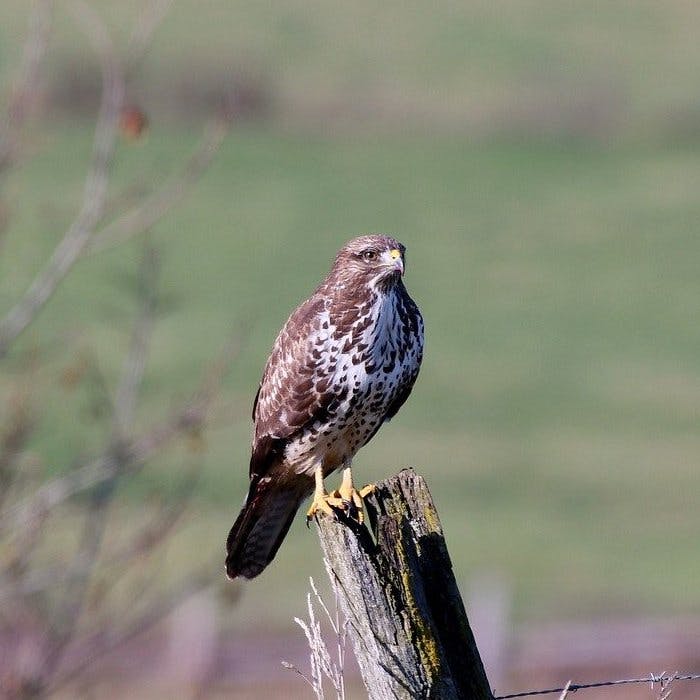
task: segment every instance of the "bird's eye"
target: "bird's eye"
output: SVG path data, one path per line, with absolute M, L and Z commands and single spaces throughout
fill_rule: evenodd
M 366 261 L 370 261 L 375 260 L 377 256 L 377 252 L 375 250 L 369 249 L 364 251 L 361 254 L 362 258 Z

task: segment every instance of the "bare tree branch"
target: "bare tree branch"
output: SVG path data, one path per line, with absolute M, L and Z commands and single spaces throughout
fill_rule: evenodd
M 0 125 L 0 177 L 17 161 L 20 149 L 21 131 L 35 104 L 40 67 L 45 54 L 51 27 L 52 11 L 52 0 L 35 0 L 30 16 L 28 33 L 24 46 L 22 60 L 17 78 L 9 100 L 5 122 Z
M 112 433 L 112 441 L 119 441 L 130 432 L 139 391 L 143 378 L 155 316 L 157 301 L 158 259 L 155 250 L 147 244 L 143 257 L 138 283 L 141 299 L 141 311 L 135 323 L 129 351 L 123 367 L 121 378 L 115 397 Z
M 34 422 L 27 392 L 21 390 L 10 395 L 7 403 L 9 413 L 5 426 L 0 434 L 0 508 L 10 492 L 10 488 L 17 474 L 18 461 L 32 431 Z
M 130 75 L 140 64 L 151 45 L 152 36 L 167 15 L 173 3 L 173 0 L 152 0 L 141 12 L 140 20 L 134 27 L 127 46 L 126 57 L 126 74 Z
M 115 467 L 108 478 L 93 488 L 84 512 L 83 530 L 71 564 L 67 571 L 62 602 L 56 605 L 53 622 L 49 631 L 46 655 L 41 666 L 45 678 L 51 677 L 64 654 L 67 644 L 73 637 L 86 602 L 90 581 L 103 543 L 110 505 L 113 500 L 118 481 L 128 464 L 128 459 L 122 448 L 133 420 L 133 414 L 144 371 L 152 329 L 156 303 L 157 261 L 154 251 L 148 246 L 145 251 L 138 282 L 141 308 L 134 323 L 130 347 L 124 362 L 114 404 L 111 437 L 105 454 L 113 459 Z
M 149 229 L 172 208 L 183 200 L 210 164 L 230 130 L 230 121 L 220 118 L 208 124 L 199 145 L 178 174 L 171 177 L 162 187 L 132 209 L 126 212 L 94 235 L 85 251 L 89 254 L 97 253 L 123 242 Z
M 0 511 L 0 537 L 3 541 L 0 592 L 3 607 L 12 611 L 0 619 L 2 632 L 19 624 L 32 646 L 32 664 L 22 663 L 19 652 L 0 672 L 0 686 L 14 698 L 38 697 L 73 678 L 99 656 L 151 626 L 186 598 L 210 582 L 214 565 L 165 593 L 151 572 L 194 492 L 195 469 L 190 469 L 181 480 L 179 492 L 150 507 L 142 525 L 132 527 L 118 549 L 107 538 L 109 514 L 122 478 L 136 474 L 150 458 L 182 435 L 197 441 L 221 388 L 222 378 L 240 344 L 236 336 L 205 374 L 197 391 L 164 419 L 139 433 L 133 432 L 156 312 L 157 255 L 147 247 L 139 275 L 140 306 L 132 328 L 131 341 L 114 394 L 96 362 L 92 366 L 81 359 L 74 378 L 65 378 L 65 386 L 93 376 L 86 389 L 98 391 L 99 408 L 111 418 L 109 434 L 99 456 L 87 461 L 75 460 L 76 467 L 63 476 L 49 480 L 38 474 L 23 486 L 19 464 L 31 465 L 26 444 L 33 426 L 28 412 L 4 415 L 0 431 L 0 502 L 14 482 L 6 510 Z M 141 203 L 119 201 L 118 208 L 133 207 L 108 226 L 110 179 L 120 125 L 124 131 L 125 79 L 141 61 L 172 0 L 149 0 L 131 35 L 123 67 L 105 25 L 84 0 L 64 0 L 99 55 L 102 78 L 101 100 L 79 209 L 44 266 L 0 323 L 0 360 L 15 340 L 36 318 L 81 256 L 146 231 L 191 190 L 223 142 L 230 125 L 224 117 L 207 125 L 200 143 L 184 164 L 157 190 L 141 197 Z M 51 0 L 38 0 L 6 129 L 0 144 L 0 169 L 14 165 L 39 70 L 48 35 Z M 56 508 L 78 492 L 86 495 L 66 513 L 82 518 L 73 555 L 67 563 L 46 565 L 36 545 L 52 531 L 47 524 L 62 523 L 62 515 L 50 521 Z M 130 607 L 128 613 L 116 617 L 109 603 L 120 597 L 125 587 L 144 604 Z
M 149 521 L 132 536 L 129 542 L 118 550 L 109 554 L 108 570 L 114 570 L 113 580 L 117 579 L 120 570 L 123 571 L 126 563 L 135 559 L 148 556 L 153 553 L 155 549 L 168 535 L 172 533 L 178 523 L 182 520 L 193 492 L 191 487 L 187 493 L 183 493 L 175 500 L 175 505 L 169 505 L 160 509 Z M 192 487 L 195 481 L 189 474 L 183 482 Z
M 86 645 L 86 653 L 71 667 L 59 672 L 50 684 L 49 691 L 54 692 L 63 687 L 91 665 L 95 660 L 148 630 L 194 594 L 204 589 L 211 584 L 211 571 L 219 568 L 218 559 L 198 573 L 190 576 L 180 583 L 176 589 L 158 599 L 151 602 L 147 612 L 130 623 L 125 624 L 121 629 L 103 634 L 98 633 L 91 638 Z
M 0 357 L 6 354 L 10 345 L 40 311 L 81 255 L 103 213 L 117 135 L 118 121 L 124 95 L 123 74 L 110 37 L 104 25 L 89 5 L 81 0 L 74 0 L 69 6 L 99 55 L 101 64 L 103 86 L 101 102 L 94 137 L 91 161 L 85 181 L 82 202 L 79 213 L 54 251 L 48 263 L 34 280 L 25 294 L 0 323 Z
M 99 585 L 99 596 L 104 597 L 129 571 L 129 564 L 153 556 L 159 548 L 175 530 L 187 512 L 189 503 L 194 493 L 194 486 L 199 477 L 202 463 L 198 463 L 186 472 L 173 503 L 163 504 L 130 538 L 128 542 L 107 554 L 106 561 L 100 568 L 100 573 L 105 582 Z M 31 596 L 49 589 L 55 590 L 66 585 L 67 575 L 65 564 L 48 566 L 38 569 L 26 570 L 30 560 L 26 556 L 27 547 L 22 547 L 16 554 L 3 561 L 0 567 L 0 606 L 13 598 Z M 32 521 L 29 527 L 40 528 L 46 519 Z M 90 607 L 95 607 L 95 600 L 90 600 Z M 22 543 L 27 539 L 23 534 Z M 45 519 L 50 514 L 44 513 Z
M 224 373 L 239 350 L 240 340 L 234 336 L 206 372 L 198 390 L 175 411 L 170 417 L 122 445 L 122 467 L 125 473 L 133 473 L 178 436 L 195 434 L 204 424 L 221 384 Z M 0 530 L 27 527 L 31 521 L 77 494 L 93 488 L 111 478 L 119 465 L 112 454 L 102 454 L 67 474 L 49 481 L 37 489 L 33 495 L 0 514 Z
M 155 559 L 165 555 L 164 545 L 184 518 L 195 492 L 194 488 L 199 478 L 202 465 L 201 460 L 195 460 L 190 466 L 180 481 L 175 494 L 158 508 L 154 514 L 149 516 L 144 524 L 131 534 L 127 543 L 110 551 L 103 551 L 103 559 L 86 603 L 85 609 L 90 612 L 91 626 L 93 630 L 99 629 L 100 620 L 96 618 L 98 611 L 105 610 L 104 602 L 111 592 L 126 579 L 130 581 L 132 589 L 128 597 L 132 600 L 146 601 L 149 594 L 160 585 L 160 581 L 152 575 L 154 571 L 163 570 Z M 110 618 L 110 612 L 106 612 L 103 627 L 112 624 Z M 135 573 L 137 580 L 133 581 Z

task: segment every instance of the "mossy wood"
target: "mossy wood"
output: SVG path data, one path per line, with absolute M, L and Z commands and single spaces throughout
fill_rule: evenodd
M 329 575 L 339 598 L 341 609 L 349 620 L 350 636 L 369 697 L 374 700 L 419 698 L 489 700 L 493 698 L 456 583 L 439 518 L 425 481 L 411 470 L 405 470 L 378 485 L 375 493 L 366 499 L 367 513 L 376 541 L 366 528 L 344 518 L 337 521 L 327 517 L 317 518 L 318 531 Z

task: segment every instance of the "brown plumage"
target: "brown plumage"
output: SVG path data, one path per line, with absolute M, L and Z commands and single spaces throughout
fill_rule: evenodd
M 310 297 L 293 312 L 278 335 L 266 365 L 253 408 L 254 431 L 250 467 L 250 485 L 247 499 L 228 537 L 226 567 L 229 578 L 257 576 L 273 558 L 289 528 L 300 503 L 314 490 L 314 474 L 318 468 L 324 477 L 341 466 L 348 467 L 355 453 L 372 438 L 383 422 L 392 418 L 409 396 L 420 367 L 423 348 L 423 322 L 419 311 L 403 285 L 405 247 L 390 236 L 370 235 L 351 240 L 338 253 L 330 273 Z

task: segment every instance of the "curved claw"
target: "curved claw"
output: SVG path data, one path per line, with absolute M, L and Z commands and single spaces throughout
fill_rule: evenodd
M 312 503 L 306 515 L 307 527 L 311 520 L 319 514 L 323 514 L 335 517 L 336 514 L 333 508 L 336 504 L 331 505 L 330 501 L 332 496 L 324 492 L 320 494 L 315 491 Z
M 316 486 L 312 503 L 306 515 L 307 527 L 311 519 L 322 513 L 336 518 L 341 513 L 362 525 L 365 519 L 363 499 L 377 488 L 372 483 L 362 487 L 359 491 L 353 486 L 351 470 L 348 466 L 344 471 L 340 488 L 328 493 L 324 489 L 322 472 L 318 468 L 315 473 Z
M 348 515 L 357 521 L 358 523 L 363 524 L 365 519 L 364 512 L 364 498 L 377 488 L 372 484 L 365 485 L 358 491 L 353 484 L 351 471 L 349 467 L 344 470 L 342 482 L 340 488 L 337 493 L 348 505 L 347 509 Z

